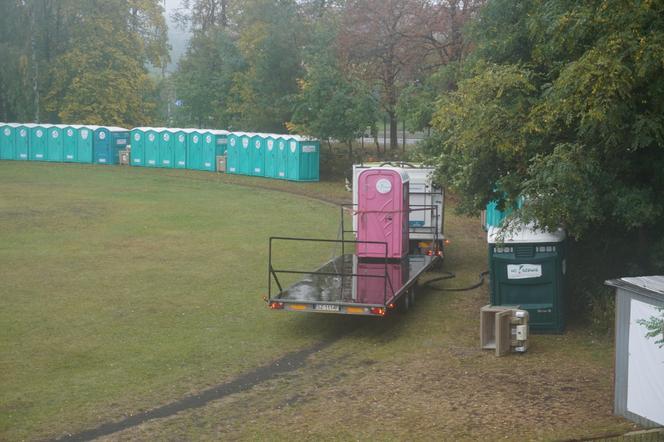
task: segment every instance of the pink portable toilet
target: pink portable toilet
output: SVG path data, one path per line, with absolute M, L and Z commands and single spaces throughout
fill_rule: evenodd
M 407 173 L 400 168 L 371 168 L 362 171 L 358 177 L 357 240 L 362 241 L 374 241 L 387 243 L 387 258 L 401 258 L 408 253 L 409 235 L 409 190 L 408 186 L 409 180 Z M 361 258 L 385 258 L 385 246 L 381 244 L 365 244 L 359 243 L 357 247 L 357 255 Z
M 368 262 L 361 261 L 357 263 L 355 272 L 358 276 L 355 278 L 356 284 L 354 298 L 355 302 L 365 304 L 383 304 L 394 297 L 395 293 L 403 286 L 407 278 L 407 265 L 404 261 L 387 263 L 374 261 Z

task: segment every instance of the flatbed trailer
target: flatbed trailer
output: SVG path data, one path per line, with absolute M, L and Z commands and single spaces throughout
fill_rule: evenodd
M 408 255 L 398 260 L 382 259 L 360 259 L 357 255 L 344 252 L 346 244 L 358 245 L 369 241 L 276 237 L 270 237 L 269 248 L 268 304 L 271 309 L 278 310 L 373 316 L 383 317 L 399 305 L 408 308 L 414 301 L 414 287 L 421 276 L 443 259 L 437 253 Z M 274 268 L 272 261 L 273 243 L 281 241 L 305 241 L 325 243 L 340 243 L 342 247 L 342 254 L 333 258 L 314 271 L 303 271 Z M 279 276 L 285 274 L 297 274 L 301 276 L 299 281 L 285 288 L 280 283 Z M 375 244 L 384 244 L 387 251 L 387 243 L 371 242 Z

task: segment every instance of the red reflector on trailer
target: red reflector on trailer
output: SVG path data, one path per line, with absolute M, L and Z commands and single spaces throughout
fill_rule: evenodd
M 385 309 L 381 307 L 374 307 L 370 309 L 370 313 L 378 315 L 383 316 L 385 315 Z
M 387 305 L 388 309 L 394 309 L 396 306 L 396 304 L 392 303 L 391 303 Z
M 283 309 L 284 307 L 284 303 L 282 302 L 271 302 L 269 306 L 270 306 L 271 309 Z

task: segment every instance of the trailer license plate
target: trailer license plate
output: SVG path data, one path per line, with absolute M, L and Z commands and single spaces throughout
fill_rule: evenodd
M 340 309 L 338 305 L 328 304 L 317 304 L 314 306 L 314 310 L 323 311 L 339 311 Z

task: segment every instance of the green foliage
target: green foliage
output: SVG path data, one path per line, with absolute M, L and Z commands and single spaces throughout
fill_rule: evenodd
M 524 194 L 528 202 L 519 213 L 526 220 L 536 220 L 541 226 L 564 226 L 578 243 L 578 250 L 592 250 L 584 264 L 591 266 L 595 280 L 588 284 L 574 282 L 575 289 L 586 293 L 574 297 L 577 307 L 590 302 L 603 278 L 664 270 L 654 246 L 662 235 L 664 206 L 664 4 L 656 1 L 626 2 L 615 0 L 596 0 L 584 2 L 532 0 L 528 1 L 494 0 L 484 8 L 470 30 L 476 50 L 465 62 L 458 89 L 441 95 L 433 121 L 440 142 L 426 151 L 436 161 L 443 181 L 458 191 L 463 199 L 460 209 L 477 213 L 490 199 L 509 200 Z M 606 250 L 612 250 L 616 265 L 606 266 Z
M 32 0 L 23 2 L 9 2 L 0 19 L 0 55 L 5 61 L 0 69 L 0 109 L 3 119 L 19 120 L 74 121 L 79 122 L 129 125 L 146 123 L 151 120 L 154 104 L 150 98 L 154 95 L 154 83 L 147 77 L 146 64 L 162 67 L 168 60 L 166 27 L 160 0 L 107 0 L 101 3 L 82 0 L 43 1 Z
M 193 124 L 199 126 L 230 127 L 234 117 L 230 110 L 231 92 L 234 77 L 245 68 L 245 63 L 235 43 L 224 29 L 215 28 L 210 30 L 207 34 L 199 33 L 192 38 L 186 55 L 180 60 L 177 71 L 174 75 L 174 82 L 177 92 L 177 99 L 182 100 L 183 104 L 176 112 L 176 121 L 183 125 Z
M 320 25 L 315 32 L 315 42 L 308 48 L 305 63 L 306 74 L 299 84 L 300 88 L 299 93 L 294 96 L 295 109 L 292 120 L 287 126 L 291 130 L 312 135 L 323 140 L 333 139 L 349 144 L 363 134 L 364 130 L 377 120 L 377 103 L 368 87 L 360 80 L 348 79 L 339 65 L 334 48 L 335 32 Z
M 645 326 L 648 331 L 646 337 L 655 339 L 655 343 L 661 348 L 664 348 L 664 307 L 657 310 L 659 310 L 661 317 L 652 316 L 646 320 L 641 320 L 637 321 L 639 325 Z

